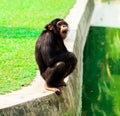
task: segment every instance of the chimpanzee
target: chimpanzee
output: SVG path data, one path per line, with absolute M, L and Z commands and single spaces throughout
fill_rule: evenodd
M 63 19 L 57 18 L 53 20 L 50 23 L 45 26 L 45 29 L 41 34 L 38 39 L 36 43 L 35 50 L 35 55 L 36 59 L 40 72 L 46 83 L 45 88 L 45 89 L 56 92 L 56 93 L 61 94 L 60 86 L 66 86 L 66 83 L 64 82 L 64 78 L 67 76 L 74 70 L 77 63 L 77 59 L 75 55 L 71 52 L 69 52 L 65 46 L 63 41 L 66 37 L 69 29 L 68 28 L 68 24 Z

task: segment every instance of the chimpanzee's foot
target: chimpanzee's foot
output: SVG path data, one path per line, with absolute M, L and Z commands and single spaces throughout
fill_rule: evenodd
M 63 81 L 62 81 L 58 84 L 59 88 L 61 86 L 66 86 L 66 83 Z
M 46 83 L 45 88 L 46 90 L 55 92 L 58 96 L 59 95 L 62 93 L 60 89 L 59 88 L 49 87 Z

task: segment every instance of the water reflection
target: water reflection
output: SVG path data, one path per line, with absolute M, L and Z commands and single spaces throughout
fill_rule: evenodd
M 89 33 L 84 51 L 84 66 L 83 85 L 83 95 L 82 100 L 83 98 L 82 104 L 83 102 L 82 109 L 82 116 L 119 116 L 120 114 L 120 94 L 119 92 L 120 88 L 119 83 L 120 85 L 120 29 L 109 28 L 99 27 L 91 27 Z

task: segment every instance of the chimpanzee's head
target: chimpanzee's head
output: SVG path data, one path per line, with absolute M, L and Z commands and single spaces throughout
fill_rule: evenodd
M 53 20 L 52 21 L 44 27 L 46 28 L 46 29 L 51 31 L 56 34 L 60 35 L 62 38 L 63 39 L 65 39 L 67 37 L 67 33 L 69 29 L 68 26 L 67 21 L 66 23 L 63 19 L 57 18 Z

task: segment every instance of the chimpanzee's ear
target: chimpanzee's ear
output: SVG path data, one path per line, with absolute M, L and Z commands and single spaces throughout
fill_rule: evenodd
M 49 24 L 44 27 L 48 30 L 53 30 L 54 28 L 55 27 L 51 24 Z

